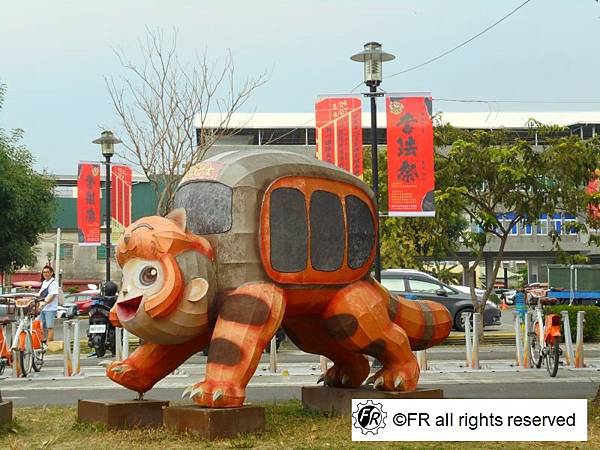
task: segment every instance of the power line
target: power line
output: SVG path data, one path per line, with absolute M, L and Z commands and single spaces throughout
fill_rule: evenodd
M 532 0 L 526 0 L 518 6 L 504 16 L 500 19 L 477 34 L 465 41 L 449 50 L 446 51 L 437 56 L 417 65 L 413 66 L 401 71 L 388 76 L 383 78 L 385 79 L 389 78 L 412 71 L 438 60 L 447 55 L 464 46 L 474 40 L 505 20 L 511 16 L 524 6 Z
M 582 101 L 576 100 L 572 101 L 568 100 L 564 101 L 540 100 L 497 100 L 475 99 L 465 99 L 443 98 L 433 98 L 434 101 L 452 102 L 465 103 L 496 103 L 519 104 L 600 104 L 600 101 Z

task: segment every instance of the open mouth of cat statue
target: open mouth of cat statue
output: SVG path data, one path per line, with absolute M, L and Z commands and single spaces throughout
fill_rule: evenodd
M 134 317 L 137 312 L 142 301 L 143 296 L 142 295 L 123 301 L 117 302 L 117 314 L 120 321 L 124 322 L 130 320 Z

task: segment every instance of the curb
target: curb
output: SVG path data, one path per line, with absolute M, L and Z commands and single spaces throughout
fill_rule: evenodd
M 514 333 L 484 333 L 482 345 L 490 345 L 494 344 L 499 345 L 514 345 L 516 338 Z M 461 345 L 465 345 L 465 338 L 464 334 L 451 334 L 446 340 L 438 345 L 444 346 Z

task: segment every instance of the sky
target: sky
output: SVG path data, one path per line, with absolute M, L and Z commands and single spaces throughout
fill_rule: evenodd
M 428 60 L 476 35 L 521 4 L 525 0 L 385 0 L 371 1 L 339 0 L 256 0 L 252 2 L 233 0 L 105 0 L 98 2 L 75 0 L 2 0 L 0 7 L 0 81 L 8 89 L 0 115 L 0 129 L 22 128 L 25 132 L 24 143 L 36 158 L 35 168 L 54 174 L 76 174 L 78 160 L 101 160 L 99 146 L 92 144 L 104 126 L 118 131 L 119 126 L 103 78 L 123 74 L 113 49 L 119 48 L 132 60 L 139 60 L 139 41 L 144 38 L 148 27 L 178 32 L 178 54 L 184 60 L 205 49 L 211 59 L 222 59 L 228 50 L 232 52 L 239 78 L 269 72 L 269 82 L 255 92 L 243 110 L 250 112 L 312 112 L 318 95 L 348 93 L 363 81 L 362 65 L 348 59 L 370 41 L 381 42 L 384 50 L 395 55 L 397 59 L 384 64 L 382 88 L 388 92 L 432 92 L 435 111 L 551 111 L 600 110 L 600 58 L 596 57 L 600 35 L 600 4 L 594 0 L 532 0 L 503 22 L 461 48 L 432 63 L 398 76 L 389 76 Z M 452 102 L 434 99 L 483 99 L 495 101 L 482 104 Z M 504 100 L 599 103 L 499 103 Z

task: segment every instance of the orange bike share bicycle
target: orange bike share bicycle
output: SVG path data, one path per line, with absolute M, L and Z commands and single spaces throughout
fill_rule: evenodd
M 0 335 L 0 371 L 3 371 L 5 366 L 14 366 L 17 376 L 24 377 L 33 370 L 39 373 L 43 364 L 45 350 L 43 344 L 44 336 L 41 321 L 35 318 L 38 303 L 43 300 L 32 294 L 6 294 L 0 296 L 10 309 L 16 310 L 16 316 L 14 321 L 7 317 L 0 320 L 2 324 Z M 17 329 L 10 345 L 10 333 L 6 333 L 6 326 L 12 322 L 17 322 Z
M 557 299 L 545 297 L 545 293 L 532 291 L 528 298 L 527 302 L 532 312 L 530 323 L 528 325 L 528 329 L 532 364 L 539 369 L 544 361 L 546 368 L 551 378 L 557 375 L 560 358 L 562 352 L 560 348 L 561 336 L 561 319 L 559 315 L 555 314 L 544 314 L 543 306 L 553 305 L 557 303 Z M 542 294 L 537 297 L 536 294 Z

